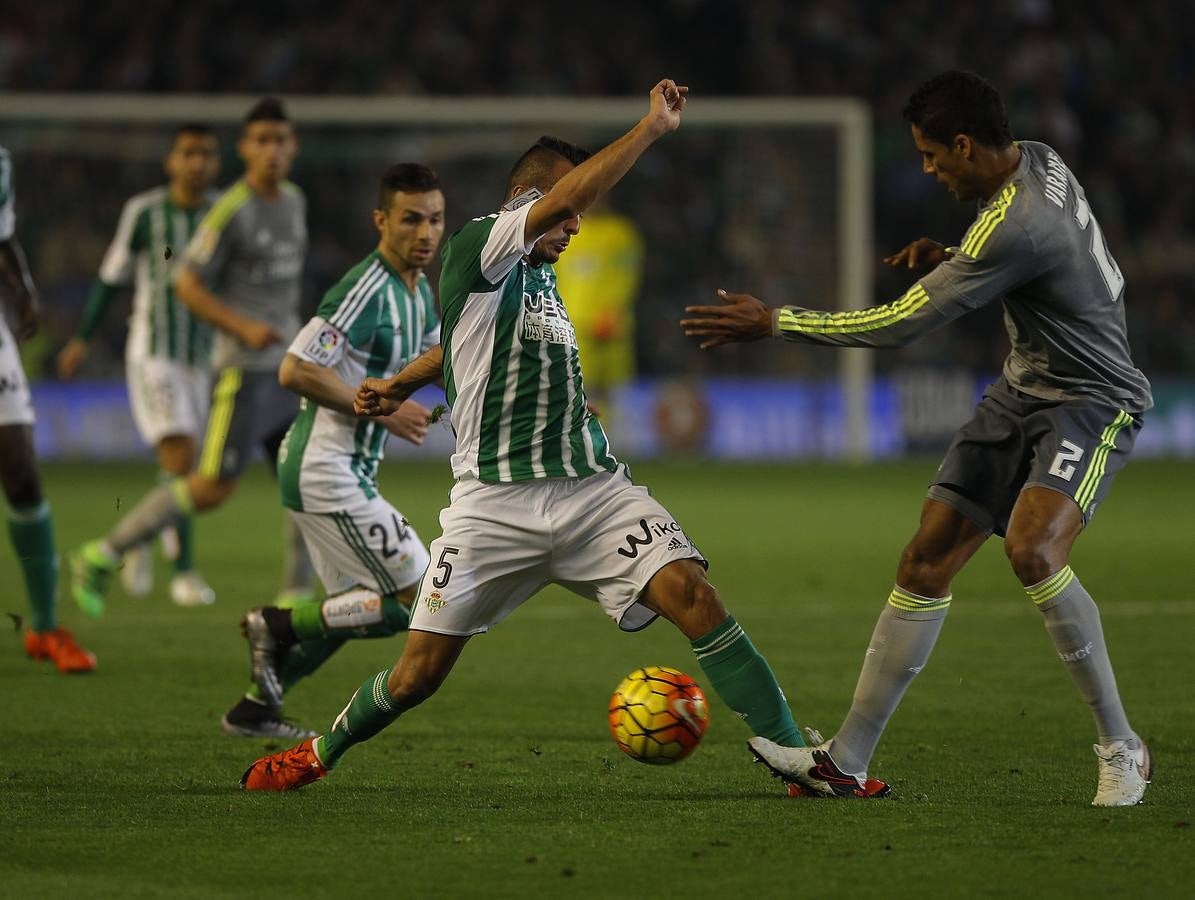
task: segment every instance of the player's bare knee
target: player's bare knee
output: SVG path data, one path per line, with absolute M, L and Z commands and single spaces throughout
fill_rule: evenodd
M 1061 552 L 1050 542 L 1036 535 L 1011 532 L 1005 539 L 1005 551 L 1015 574 L 1022 584 L 1027 586 L 1039 583 L 1065 566 L 1066 562 L 1065 554 Z
M 662 583 L 651 586 L 660 590 L 653 590 L 654 607 L 672 621 L 688 638 L 693 639 L 709 632 L 726 618 L 727 613 L 716 590 L 708 580 L 704 569 L 695 561 L 687 560 L 666 566 L 657 576 L 663 576 Z
M 925 545 L 915 537 L 903 550 L 898 567 L 897 582 L 903 589 L 922 596 L 933 597 L 942 596 L 949 591 L 950 576 L 938 554 L 931 553 Z

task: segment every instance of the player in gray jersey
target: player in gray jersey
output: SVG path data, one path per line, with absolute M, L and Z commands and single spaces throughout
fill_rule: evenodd
M 133 196 L 124 205 L 115 235 L 105 255 L 76 333 L 58 355 L 58 373 L 64 380 L 73 378 L 89 353 L 89 344 L 122 287 L 133 286 L 133 301 L 125 352 L 127 385 L 134 422 L 144 441 L 155 449 L 163 481 L 185 476 L 194 468 L 197 443 L 206 421 L 210 389 L 209 349 L 212 328 L 189 313 L 175 295 L 173 283 L 182 252 L 215 197 L 211 187 L 219 169 L 218 143 L 207 125 L 188 123 L 177 128 L 163 165 L 170 183 Z M 185 516 L 161 534 L 163 546 L 171 544 L 174 572 L 169 586 L 172 601 L 188 607 L 209 602 L 212 590 L 194 568 L 192 516 Z M 153 581 L 153 557 L 148 544 L 131 549 L 124 557 L 121 576 L 126 592 L 137 597 L 150 593 Z
M 245 163 L 245 175 L 216 201 L 199 225 L 188 247 L 176 283 L 177 294 L 192 314 L 216 328 L 212 359 L 216 383 L 196 471 L 148 494 L 103 538 L 83 545 L 72 560 L 72 584 L 75 601 L 93 616 L 102 614 L 106 583 L 125 553 L 188 514 L 218 507 L 233 491 L 255 448 L 261 448 L 272 465 L 285 431 L 297 412 L 297 398 L 278 384 L 277 371 L 287 345 L 298 330 L 298 306 L 307 238 L 304 195 L 287 177 L 298 146 L 293 128 L 280 101 L 268 97 L 255 105 L 246 118 L 237 149 Z M 287 562 L 281 602 L 293 602 L 311 596 L 312 574 L 309 557 L 296 528 L 288 521 Z M 215 600 L 210 590 L 205 602 Z
M 854 347 L 895 347 L 999 298 L 1012 347 L 1001 378 L 988 388 L 972 420 L 959 429 L 930 488 L 919 529 L 901 557 L 895 586 L 872 636 L 849 715 L 833 739 L 815 748 L 782 748 L 755 738 L 751 750 L 776 773 L 821 794 L 840 795 L 861 782 L 885 724 L 916 673 L 926 664 L 949 607 L 951 580 L 993 532 L 1003 536 L 1008 558 L 1097 723 L 1099 778 L 1093 805 L 1133 805 L 1140 801 L 1152 774 L 1148 749 L 1130 725 L 1118 694 L 1096 606 L 1068 564 L 1071 548 L 1126 461 L 1151 400 L 1149 383 L 1130 358 L 1124 314 L 1124 281 L 1079 183 L 1055 152 L 1045 144 L 1012 141 L 1002 100 L 992 86 L 972 73 L 949 71 L 930 80 L 913 94 L 904 112 L 926 173 L 933 175 L 960 201 L 979 201 L 978 215 L 958 247 L 948 248 L 923 237 L 884 261 L 890 265 L 927 272 L 893 303 L 856 311 L 831 313 L 790 306 L 774 310 L 750 295 L 719 292 L 724 306 L 690 306 L 681 325 L 705 347 L 772 336 L 801 343 Z
M 509 176 L 503 208 L 463 225 L 446 241 L 440 285 L 442 342 L 391 379 L 367 379 L 357 393 L 357 412 L 373 416 L 392 415 L 415 388 L 443 375 L 458 443 L 451 465 L 457 480 L 411 614 L 410 633 L 399 663 L 368 678 L 324 734 L 287 751 L 257 760 L 242 777 L 242 786 L 253 791 L 298 788 L 327 774 L 349 748 L 368 739 L 435 692 L 472 636 L 485 632 L 552 582 L 598 603 L 623 630 L 639 630 L 663 614 L 685 634 L 714 689 L 754 732 L 786 746 L 804 743 L 771 669 L 706 579 L 704 558 L 672 516 L 612 457 L 600 425 L 587 408 L 575 335 L 551 267 L 581 228 L 581 213 L 622 178 L 649 145 L 679 126 L 687 90 L 666 79 L 651 89 L 649 112 L 634 128 L 592 157 L 558 138 L 542 138 L 517 161 Z

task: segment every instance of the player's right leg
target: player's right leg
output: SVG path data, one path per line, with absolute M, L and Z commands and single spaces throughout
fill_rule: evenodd
M 31 426 L 27 424 L 0 424 L 0 479 L 8 505 L 8 526 L 9 536 L 23 573 L 30 609 L 30 626 L 24 640 L 26 652 L 32 659 L 50 659 L 62 673 L 90 672 L 96 666 L 95 656 L 77 645 L 71 633 L 58 625 L 57 607 L 59 558 L 56 547 L 50 508 L 43 495 L 34 451 Z M 8 417 L 0 407 L 0 422 Z
M 289 750 L 258 759 L 243 774 L 240 785 L 247 790 L 283 791 L 300 787 L 326 776 L 348 749 L 373 737 L 407 711 L 430 697 L 446 678 L 470 637 L 413 630 L 397 664 L 370 677 L 357 690 L 326 732 Z
M 777 775 L 801 785 L 807 792 L 822 796 L 860 796 L 867 783 L 867 768 L 885 726 L 913 680 L 928 661 L 950 605 L 950 582 L 986 539 L 988 532 L 954 509 L 932 498 L 923 507 L 920 527 L 902 554 L 894 587 L 874 629 L 848 714 L 834 738 L 813 747 L 789 751 L 755 738 L 750 742 L 751 750 Z
M 180 516 L 172 527 L 168 526 L 160 535 L 163 546 L 173 545 L 167 555 L 171 557 L 173 572 L 170 584 L 170 598 L 178 606 L 197 606 L 210 605 L 216 601 L 214 591 L 195 567 L 194 544 L 194 513 Z M 196 443 L 190 434 L 175 433 L 166 435 L 157 442 L 157 454 L 164 483 L 188 475 L 194 467 L 196 454 Z

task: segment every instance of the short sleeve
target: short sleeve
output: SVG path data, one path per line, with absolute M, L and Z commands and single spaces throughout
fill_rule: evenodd
M 11 239 L 15 231 L 15 215 L 11 165 L 11 160 L 5 148 L 0 148 L 0 242 L 5 242 Z
M 289 348 L 288 352 L 302 360 L 326 367 L 335 366 L 343 356 L 348 342 L 347 335 L 319 315 L 309 320 L 296 336 Z
M 109 286 L 126 285 L 131 282 L 136 248 L 136 236 L 138 223 L 146 205 L 138 198 L 131 198 L 123 207 L 114 238 L 109 246 L 101 264 L 99 272 L 99 279 Z
M 522 257 L 529 253 L 540 236 L 525 238 L 526 221 L 530 211 L 539 200 L 535 200 L 512 210 L 504 209 L 498 214 L 480 251 L 478 263 L 482 277 L 491 284 L 500 283 Z
M 242 182 L 227 190 L 202 219 L 186 249 L 183 261 L 184 265 L 194 271 L 205 283 L 212 284 L 217 280 L 225 267 L 237 238 L 236 217 L 250 197 L 252 191 Z

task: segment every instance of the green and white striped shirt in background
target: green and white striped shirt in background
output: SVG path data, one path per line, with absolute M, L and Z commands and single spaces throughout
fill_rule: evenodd
M 78 331 L 80 337 L 89 341 L 99 326 L 119 288 L 133 284 L 133 304 L 126 355 L 138 358 L 163 358 L 205 368 L 209 358 L 212 335 L 211 327 L 193 316 L 176 296 L 173 284 L 183 252 L 215 195 L 209 195 L 201 206 L 189 209 L 178 207 L 170 200 L 168 187 L 159 187 L 134 196 L 124 205 L 115 236 L 104 257 L 97 280 L 93 285 Z

